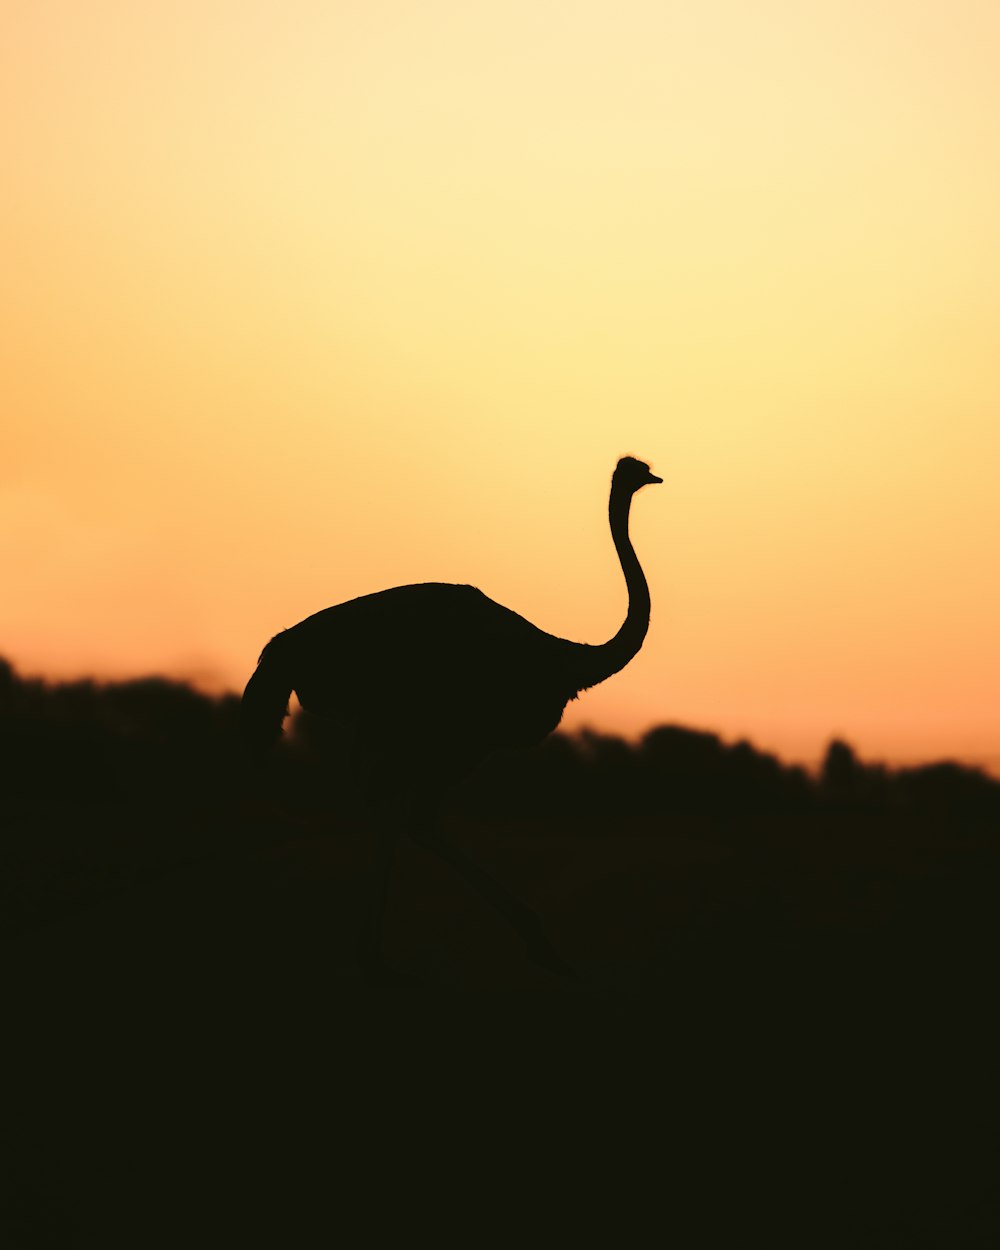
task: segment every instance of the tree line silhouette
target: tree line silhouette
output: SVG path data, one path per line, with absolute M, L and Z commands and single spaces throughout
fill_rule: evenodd
M 933 908 L 959 910 L 961 928 L 994 905 L 961 902 L 963 881 L 977 898 L 1000 881 L 1000 781 L 953 761 L 897 769 L 861 761 L 847 743 L 834 740 L 815 774 L 742 742 L 726 743 L 716 734 L 663 724 L 633 743 L 602 733 L 555 734 L 530 751 L 495 754 L 452 791 L 443 814 L 448 824 L 502 858 L 512 838 L 528 848 L 554 847 L 552 880 L 579 869 L 592 878 L 594 923 L 615 927 L 602 892 L 633 870 L 636 844 L 673 902 L 641 886 L 633 907 L 647 909 L 650 926 L 686 923 L 690 903 L 677 900 L 692 888 L 718 921 L 729 916 L 734 923 L 751 896 L 769 925 L 791 907 L 799 918 L 829 915 L 821 896 L 837 895 L 840 919 L 878 912 L 887 923 L 900 897 L 925 899 L 927 931 L 940 934 Z M 342 802 L 340 760 L 327 722 L 298 710 L 265 768 L 248 768 L 240 745 L 238 696 L 204 694 L 181 682 L 156 677 L 116 682 L 53 682 L 20 676 L 9 662 L 0 659 L 0 758 L 3 823 L 3 927 L 7 932 L 98 901 L 168 871 L 183 873 L 213 859 L 225 868 L 277 847 L 307 857 L 320 842 L 367 839 Z M 685 846 L 712 850 L 718 867 L 693 886 Z
M 1000 782 L 978 769 L 949 760 L 900 769 L 861 761 L 847 742 L 832 740 L 817 773 L 785 762 L 743 740 L 727 744 L 718 734 L 662 724 L 632 743 L 616 736 L 585 730 L 575 735 L 557 733 L 530 752 L 498 753 L 456 789 L 450 808 L 464 819 L 491 826 L 526 825 L 535 828 L 612 834 L 621 827 L 668 831 L 671 815 L 682 813 L 731 822 L 760 813 L 865 815 L 937 823 L 957 836 L 1000 831 Z M 137 797 L 168 808 L 231 797 L 249 783 L 241 764 L 238 695 L 209 696 L 180 681 L 154 677 L 115 682 L 84 680 L 54 682 L 20 676 L 10 662 L 0 657 L 0 763 L 4 800 L 14 804 L 93 804 Z M 295 714 L 271 763 L 266 793 L 293 808 L 328 807 L 336 829 L 338 762 L 327 724 L 301 711 Z
M 346 1074 L 360 1069 L 365 1099 L 386 1075 L 362 1056 L 329 1060 L 367 1017 L 356 1002 L 363 983 L 351 958 L 361 909 L 358 886 L 367 834 L 341 809 L 337 753 L 326 722 L 297 711 L 264 770 L 245 766 L 236 695 L 209 696 L 169 679 L 53 682 L 22 676 L 0 659 L 0 899 L 6 1006 L 21 1038 L 16 1084 L 25 1091 L 11 1124 L 13 1172 L 0 1187 L 0 1228 L 33 1230 L 25 1245 L 107 1244 L 108 1211 L 144 1230 L 142 1244 L 157 1244 L 150 1229 L 177 1198 L 176 1161 L 201 1150 L 214 1177 L 215 1149 L 163 1124 L 197 1123 L 215 1096 L 213 1068 L 204 1064 L 173 1114 L 174 1085 L 157 1099 L 157 1075 L 172 1071 L 174 1038 L 221 1037 L 227 1061 L 249 1049 L 253 1071 L 240 1095 L 299 1107 L 282 1129 L 242 1150 L 238 1118 L 223 1134 L 246 1219 L 254 1212 L 250 1190 L 297 1194 L 281 1211 L 297 1210 L 299 1173 L 315 1147 L 309 1133 L 316 1070 L 336 1073 L 323 1133 L 342 1116 Z M 807 1141 L 825 1143 L 836 1177 L 860 1149 L 888 1189 L 874 1208 L 906 1207 L 924 1139 L 909 1133 L 930 1114 L 951 1162 L 931 1170 L 947 1245 L 957 1245 L 956 1220 L 992 1222 L 967 1206 L 995 1140 L 981 1085 L 970 1084 L 968 1118 L 956 1120 L 922 1097 L 931 1068 L 952 1045 L 948 1074 L 963 1071 L 991 1000 L 1000 935 L 1000 782 L 953 761 L 899 769 L 863 762 L 845 742 L 833 741 L 816 773 L 713 734 L 664 724 L 633 743 L 603 733 L 555 734 L 529 752 L 494 755 L 452 792 L 444 817 L 539 907 L 587 991 L 641 996 L 642 1021 L 663 1018 L 665 1039 L 698 1023 L 723 1055 L 747 1056 L 743 1031 L 768 1020 L 771 1038 L 795 1037 L 809 1001 L 867 1046 L 879 1022 L 892 1022 L 892 1066 L 913 1053 L 894 1113 L 890 1151 L 855 1128 L 885 1094 L 867 1056 L 848 1085 L 836 1040 L 811 1058 L 817 1088 L 833 1090 Z M 507 932 L 419 847 L 404 845 L 387 916 L 387 952 L 419 985 L 564 991 L 565 983 L 528 964 Z M 719 1067 L 692 1045 L 685 1061 L 664 1061 L 674 1115 L 678 1090 L 693 1090 L 690 1123 L 712 1123 L 700 1100 L 720 1086 Z M 161 1167 L 122 1186 L 106 1158 L 132 1176 L 135 1088 L 152 1110 L 138 1137 Z M 153 1021 L 152 1068 L 126 1080 L 119 1067 L 140 1019 Z M 754 1070 L 768 1118 L 788 1053 L 778 1041 L 764 1079 Z M 286 1099 L 289 1074 L 302 1069 L 299 1101 Z M 364 1100 L 352 1124 L 368 1125 L 372 1112 Z M 192 1198 L 182 1187 L 178 1210 L 186 1220 Z M 314 1209 L 326 1210 L 326 1170 Z M 906 1227 L 925 1228 L 918 1203 Z M 90 1227 L 102 1230 L 91 1244 L 77 1235 Z M 111 1145 L 92 1146 L 103 1125 Z

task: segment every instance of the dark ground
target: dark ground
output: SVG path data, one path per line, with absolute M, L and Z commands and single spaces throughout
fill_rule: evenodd
M 0 1247 L 229 1246 L 251 1239 L 281 1247 L 382 1243 L 390 1236 L 476 1245 L 490 1235 L 563 1245 L 581 1232 L 617 1245 L 727 1246 L 759 1241 L 808 1247 L 981 1247 L 1000 1245 L 1000 1131 L 994 1003 L 1000 932 L 1000 785 L 954 765 L 895 774 L 860 764 L 845 746 L 832 749 L 819 781 L 706 735 L 662 729 L 634 749 L 610 739 L 555 740 L 530 758 L 499 762 L 454 796 L 448 823 L 536 908 L 579 977 L 561 981 L 528 964 L 511 933 L 446 867 L 411 845 L 400 850 L 388 906 L 387 952 L 413 984 L 397 991 L 369 989 L 352 964 L 370 841 L 363 828 L 337 819 L 304 729 L 252 794 L 233 763 L 233 702 L 214 703 L 166 683 L 50 688 L 9 676 L 0 693 L 4 781 L 3 972 L 6 1050 L 0 1189 Z

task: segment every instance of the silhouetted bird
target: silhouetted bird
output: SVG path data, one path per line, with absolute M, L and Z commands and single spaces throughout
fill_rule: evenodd
M 358 775 L 370 804 L 383 805 L 375 897 L 360 949 L 361 964 L 370 975 L 389 978 L 381 962 L 381 920 L 394 835 L 402 828 L 448 861 L 505 916 L 526 941 L 529 957 L 553 971 L 569 972 L 544 937 L 537 917 L 469 856 L 444 839 L 432 818 L 444 789 L 497 749 L 535 745 L 558 726 L 568 701 L 623 669 L 639 650 L 648 630 L 651 603 L 647 584 L 628 535 L 631 498 L 644 485 L 661 482 L 643 462 L 625 456 L 614 470 L 609 505 L 610 528 L 627 584 L 629 602 L 626 619 L 614 637 L 600 646 L 576 643 L 548 634 L 471 586 L 436 583 L 403 586 L 367 595 L 321 611 L 274 637 L 264 649 L 242 698 L 244 737 L 253 751 L 270 746 L 280 735 L 293 689 L 305 711 L 334 720 L 350 730 Z

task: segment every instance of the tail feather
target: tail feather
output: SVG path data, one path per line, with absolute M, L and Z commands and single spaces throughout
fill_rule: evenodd
M 265 755 L 281 737 L 283 722 L 289 711 L 288 705 L 293 683 L 273 644 L 267 645 L 261 655 L 257 666 L 244 691 L 241 707 L 241 730 L 245 746 L 256 758 Z

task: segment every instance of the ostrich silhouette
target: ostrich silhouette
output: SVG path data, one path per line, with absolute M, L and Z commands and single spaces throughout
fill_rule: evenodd
M 642 461 L 625 456 L 614 469 L 609 504 L 609 524 L 628 590 L 628 614 L 614 637 L 599 646 L 577 643 L 548 634 L 470 585 L 431 583 L 402 586 L 360 597 L 319 612 L 275 636 L 264 649 L 242 697 L 243 738 L 254 756 L 262 754 L 279 738 L 293 689 L 306 712 L 335 723 L 349 735 L 358 798 L 375 817 L 376 840 L 370 906 L 357 951 L 363 973 L 376 982 L 391 983 L 398 978 L 383 962 L 381 930 L 394 844 L 402 831 L 449 863 L 498 911 L 524 941 L 528 958 L 556 975 L 573 975 L 545 936 L 539 917 L 497 880 L 488 869 L 445 837 L 434 816 L 447 788 L 496 750 L 534 746 L 558 726 L 567 702 L 622 670 L 641 648 L 649 627 L 650 591 L 627 532 L 632 498 L 644 485 L 663 482 Z

